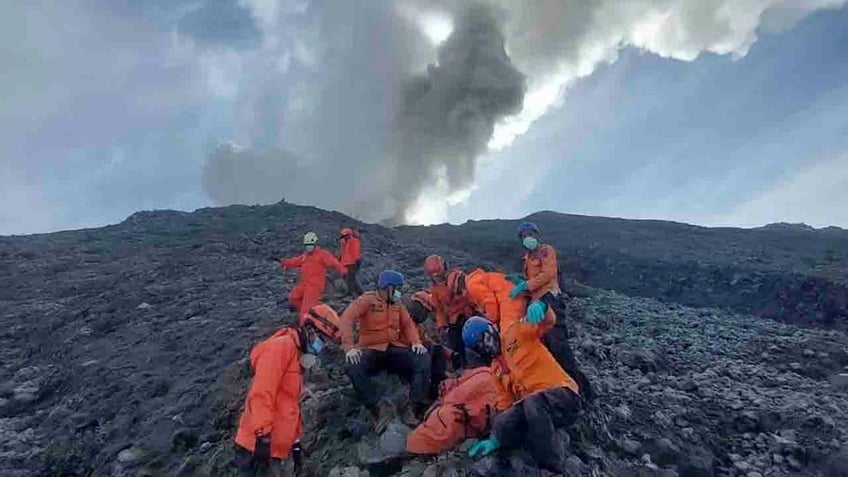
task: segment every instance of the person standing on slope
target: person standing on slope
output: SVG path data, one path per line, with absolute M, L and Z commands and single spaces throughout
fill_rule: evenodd
M 461 335 L 462 326 L 467 318 L 474 315 L 476 310 L 473 304 L 463 296 L 452 297 L 446 281 L 449 273 L 445 259 L 438 255 L 430 255 L 425 259 L 424 269 L 431 282 L 430 292 L 435 311 L 435 319 L 437 328 L 443 337 L 443 344 L 454 352 L 452 363 L 454 371 L 465 367 L 466 357 Z
M 496 407 L 499 413 L 494 420 L 490 437 L 475 444 L 468 451 L 472 457 L 490 454 L 498 449 L 510 450 L 522 447 L 532 456 L 540 468 L 559 474 L 563 472 L 563 458 L 557 430 L 571 425 L 577 418 L 581 406 L 580 387 L 558 364 L 539 339 L 538 325 L 523 321 L 515 321 L 499 333 L 492 323 L 485 317 L 472 317 L 464 324 L 463 339 L 468 348 L 493 360 L 491 369 L 498 395 Z
M 311 308 L 321 301 L 326 285 L 326 268 L 333 268 L 341 276 L 345 276 L 346 270 L 338 260 L 330 253 L 324 249 L 317 246 L 318 238 L 317 233 L 309 232 L 304 235 L 303 242 L 305 250 L 302 254 L 289 258 L 280 260 L 282 270 L 293 269 L 300 269 L 300 279 L 298 283 L 291 291 L 288 298 L 291 306 L 297 309 L 299 318 L 302 323 Z
M 415 414 L 421 415 L 427 408 L 430 373 L 430 359 L 420 337 L 418 330 L 402 302 L 403 274 L 392 270 L 385 270 L 378 276 L 378 290 L 365 293 L 348 306 L 341 316 L 341 327 L 342 345 L 346 353 L 347 372 L 359 401 L 368 408 L 374 418 L 376 431 L 381 433 L 390 418 L 386 405 L 382 403 L 372 376 L 382 371 L 386 371 L 408 379 L 410 383 L 410 400 Z M 353 329 L 355 323 L 359 324 L 358 340 L 354 341 Z
M 363 293 L 362 288 L 357 279 L 357 274 L 361 264 L 361 243 L 359 237 L 358 232 L 351 228 L 342 228 L 340 234 L 340 249 L 339 260 L 346 271 L 346 281 L 348 293 L 352 296 L 357 297 Z
M 544 344 L 554 356 L 562 368 L 578 382 L 585 400 L 590 401 L 593 397 L 592 387 L 588 379 L 579 367 L 569 342 L 565 296 L 559 286 L 559 273 L 556 248 L 548 244 L 540 243 L 540 228 L 533 222 L 523 222 L 518 227 L 518 236 L 526 252 L 524 256 L 523 277 L 514 275 L 509 277 L 516 283 L 510 293 L 510 298 L 525 294 L 532 300 L 527 312 L 532 308 L 553 309 L 557 319 L 555 327 L 542 338 Z
M 300 325 L 290 326 L 281 329 L 254 347 L 250 354 L 250 361 L 254 376 L 245 400 L 244 409 L 235 438 L 235 453 L 233 464 L 245 477 L 292 475 L 287 469 L 293 465 L 296 474 L 302 466 L 299 441 L 302 431 L 302 419 L 299 403 L 303 387 L 301 367 L 308 368 L 316 362 L 315 356 L 323 349 L 325 340 L 339 340 L 339 316 L 328 306 L 318 304 Z

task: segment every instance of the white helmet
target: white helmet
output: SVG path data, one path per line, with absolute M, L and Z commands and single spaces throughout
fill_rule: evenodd
M 303 240 L 303 244 L 306 245 L 316 245 L 318 241 L 318 237 L 316 233 L 314 232 L 309 232 L 304 235 Z

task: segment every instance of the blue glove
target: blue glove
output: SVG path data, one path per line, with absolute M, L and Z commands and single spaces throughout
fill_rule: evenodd
M 469 451 L 469 455 L 472 457 L 483 456 L 489 455 L 498 448 L 500 444 L 496 437 L 492 436 L 489 439 L 479 441 L 472 446 Z
M 545 303 L 538 300 L 534 300 L 527 308 L 527 312 L 526 321 L 533 324 L 537 324 L 542 322 L 544 318 L 545 314 L 547 310 L 547 306 Z
M 513 273 L 515 274 L 509 274 L 505 275 L 505 278 L 509 281 L 516 285 L 526 280 L 526 278 L 521 274 Z
M 527 282 L 525 281 L 521 281 L 520 283 L 516 284 L 509 294 L 510 299 L 511 298 L 515 298 L 516 297 L 527 290 Z

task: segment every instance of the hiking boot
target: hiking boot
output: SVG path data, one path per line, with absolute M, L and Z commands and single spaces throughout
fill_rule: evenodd
M 381 434 L 386 428 L 395 415 L 395 410 L 391 404 L 382 401 L 377 404 L 369 408 L 374 424 L 374 429 L 376 434 Z

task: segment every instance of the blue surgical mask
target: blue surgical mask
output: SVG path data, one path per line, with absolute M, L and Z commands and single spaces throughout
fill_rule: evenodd
M 308 351 L 312 354 L 319 354 L 324 347 L 324 343 L 322 339 L 317 337 L 316 337 L 314 341 L 308 346 Z
M 393 294 L 392 295 L 392 301 L 395 302 L 400 302 L 402 298 L 402 292 L 399 290 L 394 290 Z
M 315 249 L 315 245 L 306 245 L 305 248 L 306 252 L 308 253 L 312 252 Z
M 532 251 L 536 249 L 538 247 L 539 243 L 538 239 L 534 237 L 530 236 L 529 236 L 522 238 L 522 243 L 524 247 L 528 250 Z

